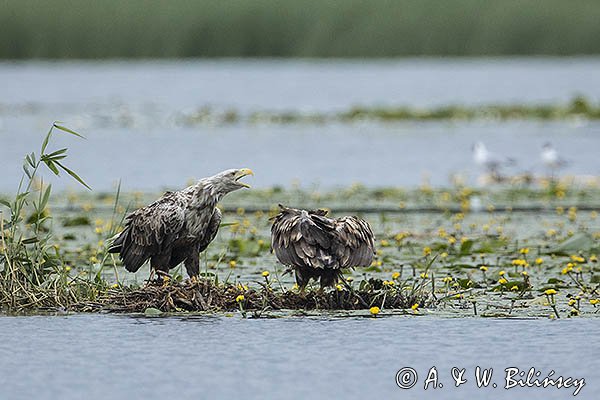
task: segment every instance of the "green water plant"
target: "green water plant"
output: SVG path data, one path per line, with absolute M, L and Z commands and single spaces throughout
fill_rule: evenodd
M 70 303 L 77 300 L 81 291 L 88 293 L 94 290 L 86 282 L 70 277 L 70 268 L 64 266 L 58 245 L 54 243 L 50 224 L 52 219 L 48 207 L 52 188 L 50 184 L 45 184 L 40 175 L 40 170 L 45 168 L 55 175 L 65 172 L 84 187 L 90 189 L 78 174 L 64 164 L 67 154 L 67 148 L 52 151 L 48 149 L 53 133 L 58 131 L 82 138 L 81 135 L 55 122 L 44 138 L 39 153 L 33 152 L 26 155 L 22 166 L 23 174 L 14 197 L 10 200 L 0 199 L 0 308 L 11 312 L 34 308 L 50 307 L 55 308 L 65 307 Z

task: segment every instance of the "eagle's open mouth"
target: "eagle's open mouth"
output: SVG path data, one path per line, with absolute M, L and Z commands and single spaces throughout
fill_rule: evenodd
M 254 175 L 253 171 L 252 170 L 247 168 L 244 168 L 239 170 L 234 178 L 237 183 L 246 188 L 250 188 L 250 185 L 247 184 L 239 181 L 242 178 L 249 175 Z

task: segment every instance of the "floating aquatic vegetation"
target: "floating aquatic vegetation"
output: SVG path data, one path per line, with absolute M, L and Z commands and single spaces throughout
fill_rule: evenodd
M 65 227 L 82 226 L 86 226 L 91 225 L 91 222 L 89 218 L 85 215 L 81 215 L 69 218 L 65 218 L 63 221 L 63 226 Z
M 356 106 L 344 111 L 330 113 L 287 111 L 269 111 L 265 110 L 246 113 L 230 109 L 222 110 L 205 106 L 194 112 L 177 116 L 176 121 L 182 125 L 208 124 L 213 125 L 242 124 L 298 124 L 351 123 L 362 120 L 388 122 L 400 121 L 481 120 L 521 120 L 525 119 L 556 120 L 579 118 L 594 120 L 600 119 L 600 105 L 593 104 L 586 98 L 579 96 L 574 98 L 567 104 L 552 104 L 540 105 L 518 104 L 507 105 L 503 104 L 496 104 L 476 106 L 463 106 L 453 105 L 427 109 L 423 108 L 418 109 L 404 106 L 396 107 L 392 106 L 380 107 Z

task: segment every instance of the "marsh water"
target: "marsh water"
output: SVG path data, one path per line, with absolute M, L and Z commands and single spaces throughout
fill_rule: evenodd
M 560 121 L 382 122 L 367 121 L 345 124 L 179 124 L 178 116 L 208 106 L 245 112 L 272 110 L 329 112 L 360 105 L 408 105 L 413 106 L 566 103 L 578 94 L 598 102 L 600 90 L 600 58 L 521 59 L 416 59 L 384 61 L 239 61 L 42 62 L 0 63 L 0 194 L 15 189 L 23 154 L 37 149 L 52 121 L 59 120 L 88 137 L 85 141 L 57 135 L 54 147 L 69 146 L 69 164 L 97 191 L 112 190 L 115 181 L 122 180 L 122 189 L 152 191 L 185 185 L 186 180 L 238 165 L 254 168 L 253 186 L 287 186 L 293 183 L 330 187 L 360 182 L 369 186 L 415 186 L 427 178 L 434 185 L 448 185 L 451 172 L 472 178 L 479 173 L 471 161 L 471 145 L 481 139 L 496 153 L 518 159 L 513 172 L 540 172 L 539 152 L 543 142 L 552 141 L 569 163 L 563 174 L 600 175 L 596 148 L 600 146 L 600 123 L 577 119 Z M 103 315 L 0 317 L 0 399 L 67 399 L 134 398 L 446 398 L 572 398 L 573 389 L 503 388 L 504 368 L 537 369 L 543 379 L 554 369 L 556 376 L 585 378 L 586 385 L 576 398 L 600 398 L 599 328 L 596 317 L 556 321 L 540 319 L 445 318 L 438 316 L 345 317 L 331 316 L 246 320 L 237 315 L 155 318 Z M 419 373 L 419 383 L 408 391 L 395 384 L 396 371 L 411 366 Z M 493 381 L 499 388 L 476 388 L 474 367 L 494 368 Z M 431 367 L 436 366 L 444 388 L 423 390 L 424 379 Z M 452 367 L 466 368 L 468 382 L 455 389 L 450 373 Z M 66 180 L 52 182 L 60 188 L 70 187 Z
M 500 121 L 496 120 L 386 123 L 371 121 L 320 124 L 220 123 L 181 124 L 180 116 L 192 114 L 205 107 L 239 112 L 266 111 L 323 112 L 346 110 L 353 106 L 392 106 L 431 107 L 447 105 L 526 104 L 565 104 L 578 94 L 596 103 L 600 89 L 600 58 L 502 58 L 498 59 L 422 59 L 355 61 L 268 60 L 56 62 L 31 62 L 0 63 L 0 161 L 0 192 L 12 191 L 21 173 L 19 166 L 24 154 L 36 149 L 52 121 L 58 120 L 87 136 L 86 142 L 58 136 L 56 146 L 69 146 L 71 164 L 95 190 L 111 190 L 120 179 L 124 190 L 153 190 L 184 185 L 190 179 L 202 177 L 227 167 L 246 166 L 254 168 L 253 186 L 288 186 L 293 183 L 323 187 L 342 186 L 358 182 L 371 186 L 415 186 L 426 180 L 435 185 L 448 185 L 450 174 L 459 174 L 472 183 L 479 172 L 472 162 L 471 147 L 479 139 L 500 157 L 510 157 L 518 161 L 509 173 L 543 173 L 539 157 L 542 144 L 551 140 L 569 164 L 562 173 L 578 175 L 599 175 L 600 166 L 592 149 L 600 146 L 600 123 L 577 119 L 557 121 Z M 63 181 L 54 181 L 60 188 L 71 185 Z
M 575 388 L 535 387 L 505 389 L 505 368 L 515 367 L 527 372 L 533 366 L 543 380 L 553 370 L 555 380 L 560 376 L 585 379 L 585 385 L 575 398 L 596 399 L 600 396 L 600 362 L 597 356 L 600 350 L 596 337 L 600 333 L 596 319 L 554 320 L 514 320 L 414 317 L 369 318 L 295 317 L 276 319 L 243 320 L 238 315 L 158 318 L 141 318 L 129 316 L 75 315 L 65 316 L 0 317 L 0 328 L 3 338 L 0 342 L 0 398 L 5 399 L 80 399 L 83 392 L 87 399 L 126 399 L 130 398 L 163 399 L 244 398 L 248 399 L 359 398 L 442 398 L 446 399 L 489 398 L 572 399 Z M 418 383 L 411 389 L 400 389 L 395 382 L 396 372 L 405 367 L 412 367 L 418 373 Z M 476 366 L 494 369 L 488 388 L 478 388 L 474 376 Z M 440 388 L 423 390 L 426 378 L 433 365 L 437 368 Z M 467 382 L 456 388 L 451 373 L 453 367 L 464 368 Z

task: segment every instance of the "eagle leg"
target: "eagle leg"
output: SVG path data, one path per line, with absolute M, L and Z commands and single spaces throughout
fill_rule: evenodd
M 195 277 L 197 279 L 199 272 L 200 265 L 199 264 L 200 260 L 199 259 L 199 252 L 197 248 L 194 248 L 190 253 L 186 259 L 185 258 L 184 264 L 190 279 Z
M 169 268 L 169 264 L 170 254 L 162 254 L 156 255 L 151 257 L 150 261 L 151 271 L 151 276 L 155 272 L 157 276 L 156 283 L 163 283 L 165 277 L 170 278 L 172 277 L 168 274 Z
M 146 282 L 146 286 L 149 286 L 153 281 L 155 272 L 154 269 L 151 268 L 150 270 L 150 274 L 148 280 Z
M 320 285 L 321 289 L 334 286 L 338 282 L 339 278 L 340 271 L 338 270 L 327 270 L 323 271 L 320 277 Z
M 309 274 L 307 270 L 308 269 L 301 267 L 300 267 L 294 270 L 296 282 L 300 289 L 301 293 L 304 293 L 307 286 L 311 278 L 310 272 Z

